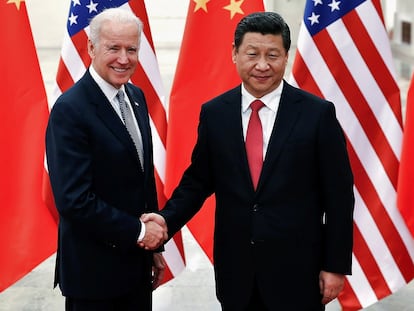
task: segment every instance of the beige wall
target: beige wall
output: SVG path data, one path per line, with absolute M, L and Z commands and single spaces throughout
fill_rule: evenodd
M 69 7 L 69 0 L 25 0 L 34 38 L 37 48 L 49 48 L 58 46 L 60 47 L 62 42 L 62 38 L 66 25 Z

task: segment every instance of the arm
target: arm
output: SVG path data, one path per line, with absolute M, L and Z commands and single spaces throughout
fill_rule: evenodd
M 327 103 L 326 107 L 321 116 L 318 141 L 319 147 L 319 164 L 320 188 L 323 210 L 325 212 L 323 256 L 323 261 L 322 270 L 343 274 L 351 274 L 352 251 L 353 239 L 353 213 L 354 205 L 353 182 L 353 176 L 348 156 L 346 142 L 342 129 L 336 118 L 333 103 Z
M 205 201 L 213 192 L 213 171 L 210 165 L 210 154 L 208 138 L 207 114 L 204 104 L 201 109 L 200 118 L 198 128 L 198 134 L 196 143 L 192 152 L 191 161 L 190 165 L 185 171 L 177 187 L 163 209 L 158 213 L 163 216 L 168 226 L 168 234 L 170 238 L 186 224 L 200 209 Z

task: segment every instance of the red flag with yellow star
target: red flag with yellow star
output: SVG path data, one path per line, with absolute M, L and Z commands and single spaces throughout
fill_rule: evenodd
M 0 292 L 12 284 L 31 270 L 56 250 L 56 222 L 42 199 L 42 178 L 44 171 L 44 136 L 48 115 L 47 99 L 29 23 L 26 6 L 24 0 L 1 0 L 0 5 L 0 36 L 3 48 L 1 52 L 0 65 L 2 92 L 2 100 L 0 104 L 1 121 L 0 126 L 0 247 Z
M 242 17 L 253 12 L 264 11 L 263 0 L 192 0 L 189 5 L 184 34 L 177 66 L 170 97 L 167 143 L 166 194 L 168 198 L 179 182 L 184 171 L 189 164 L 192 150 L 196 140 L 198 122 L 201 105 L 208 100 L 233 87 L 241 82 L 232 60 L 232 46 L 235 28 Z M 187 225 L 193 235 L 212 262 L 212 250 L 214 219 L 214 198 L 209 198 L 201 210 Z

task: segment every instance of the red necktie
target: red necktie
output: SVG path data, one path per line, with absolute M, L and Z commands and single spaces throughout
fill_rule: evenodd
M 256 189 L 263 163 L 263 136 L 262 127 L 258 112 L 264 106 L 263 102 L 259 100 L 255 100 L 249 105 L 252 110 L 247 130 L 246 139 L 246 149 L 247 155 L 251 176 L 253 183 L 255 189 Z

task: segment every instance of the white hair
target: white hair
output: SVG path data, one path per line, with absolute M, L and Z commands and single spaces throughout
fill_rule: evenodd
M 143 29 L 143 23 L 132 11 L 119 8 L 110 8 L 104 10 L 92 18 L 90 22 L 90 30 L 89 39 L 93 45 L 98 45 L 100 38 L 100 32 L 103 24 L 108 21 L 113 21 L 126 24 L 131 23 L 135 23 L 137 26 L 137 30 L 140 35 Z

